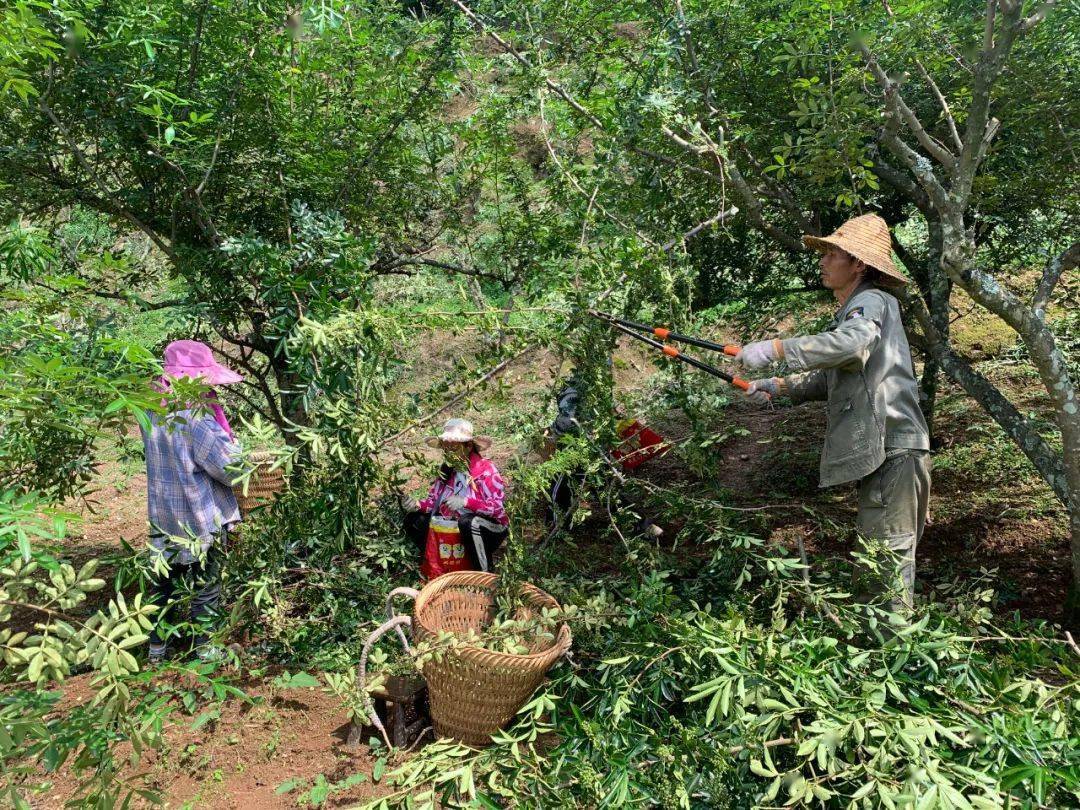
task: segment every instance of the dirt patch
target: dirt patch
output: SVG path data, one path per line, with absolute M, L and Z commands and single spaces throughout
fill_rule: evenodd
M 145 773 L 147 786 L 159 792 L 168 808 L 218 808 L 222 810 L 248 810 L 252 808 L 296 808 L 298 798 L 308 790 L 320 774 L 333 785 L 361 773 L 356 784 L 331 794 L 328 807 L 350 805 L 386 794 L 391 789 L 371 779 L 376 758 L 365 744 L 351 752 L 343 746 L 349 728 L 339 699 L 316 688 L 275 691 L 264 682 L 243 685 L 251 701 L 231 700 L 227 703 L 200 707 L 191 715 L 175 709 L 162 729 L 165 743 L 161 751 L 148 753 L 137 766 L 123 769 L 125 778 Z M 67 767 L 53 777 L 50 791 L 33 802 L 35 808 L 61 808 L 74 793 L 79 782 Z M 79 676 L 66 683 L 64 707 L 89 698 L 88 676 Z M 183 677 L 164 674 L 158 688 L 183 687 Z M 220 712 L 220 716 L 195 728 L 203 711 Z M 278 795 L 275 791 L 290 779 L 299 782 L 295 789 Z M 120 758 L 130 752 L 121 748 Z

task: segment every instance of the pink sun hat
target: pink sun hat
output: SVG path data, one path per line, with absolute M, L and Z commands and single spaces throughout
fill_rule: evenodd
M 243 377 L 215 360 L 211 348 L 202 342 L 190 340 L 178 340 L 169 344 L 164 351 L 164 376 L 176 378 L 185 377 L 193 379 L 201 379 L 209 385 L 223 385 L 243 382 Z

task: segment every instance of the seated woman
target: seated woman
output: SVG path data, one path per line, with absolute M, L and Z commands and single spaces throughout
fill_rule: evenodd
M 492 570 L 492 553 L 505 541 L 508 534 L 508 519 L 503 506 L 505 486 L 503 479 L 492 462 L 480 454 L 491 446 L 490 438 L 475 435 L 471 422 L 456 417 L 447 421 L 441 435 L 427 439 L 429 446 L 440 447 L 444 455 L 444 463 L 426 498 L 419 502 L 406 503 L 405 534 L 415 542 L 423 558 L 422 573 L 429 579 L 451 570 Z M 437 536 L 429 548 L 429 528 Z M 440 532 L 449 542 L 439 542 Z

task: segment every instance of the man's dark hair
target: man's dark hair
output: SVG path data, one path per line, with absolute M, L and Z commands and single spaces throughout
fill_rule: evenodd
M 884 282 L 885 278 L 884 273 L 873 267 L 867 266 L 863 276 L 864 281 L 880 286 Z

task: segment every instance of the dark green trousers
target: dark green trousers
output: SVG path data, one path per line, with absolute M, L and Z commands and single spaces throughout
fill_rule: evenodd
M 857 528 L 861 538 L 880 541 L 901 558 L 901 592 L 893 596 L 892 606 L 895 611 L 913 606 L 916 550 L 927 520 L 931 465 L 929 453 L 923 450 L 888 450 L 886 461 L 875 471 L 860 481 Z M 879 577 L 875 586 L 880 591 L 894 587 Z

